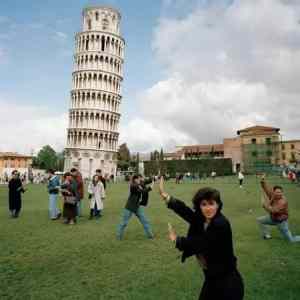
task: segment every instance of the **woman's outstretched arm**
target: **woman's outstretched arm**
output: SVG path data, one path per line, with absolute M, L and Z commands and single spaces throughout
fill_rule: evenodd
M 195 217 L 194 212 L 190 207 L 186 206 L 184 202 L 175 198 L 170 196 L 169 194 L 165 192 L 164 187 L 164 181 L 163 176 L 161 176 L 160 181 L 159 188 L 159 192 L 161 197 L 165 202 L 166 203 L 168 208 L 173 210 L 173 211 L 187 222 L 192 223 Z

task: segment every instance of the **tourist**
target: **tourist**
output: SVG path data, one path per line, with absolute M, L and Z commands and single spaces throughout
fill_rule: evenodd
M 80 217 L 82 216 L 82 201 L 84 197 L 84 185 L 81 173 L 75 168 L 72 168 L 71 171 L 70 171 L 73 177 L 76 181 L 77 185 L 77 199 L 76 203 L 77 207 L 77 216 Z
M 104 187 L 98 175 L 94 175 L 93 178 L 88 187 L 88 190 L 90 202 L 90 219 L 93 219 L 94 215 L 97 218 L 101 217 L 101 213 L 103 209 L 103 201 L 105 198 L 105 192 Z
M 185 205 L 185 203 L 172 197 L 165 192 L 163 179 L 161 177 L 160 186 L 160 194 L 162 198 L 166 203 L 168 208 L 172 210 L 191 225 L 185 238 L 177 235 L 173 228 L 169 225 L 169 237 L 179 251 L 183 252 L 182 257 L 182 263 L 190 256 L 195 256 L 204 273 L 205 279 L 199 298 L 201 300 L 239 300 L 243 299 L 244 291 L 243 281 L 237 269 L 237 260 L 234 254 L 231 227 L 230 223 L 225 216 L 221 213 L 222 205 L 219 191 L 211 188 L 201 188 L 195 195 L 193 199 L 194 210 Z
M 105 190 L 106 188 L 106 180 L 102 175 L 102 170 L 101 169 L 97 169 L 96 171 L 96 175 L 100 178 L 100 180 L 102 183 L 104 187 Z
M 238 173 L 239 185 L 241 189 L 243 186 L 244 175 L 243 175 L 242 171 L 239 171 Z
M 60 185 L 60 181 L 58 177 L 59 176 L 56 176 L 54 171 L 53 169 L 49 169 L 47 173 L 48 173 L 48 187 L 47 185 L 49 196 L 49 215 L 51 220 L 56 220 L 60 218 L 61 216 L 60 210 L 59 210 L 57 206 L 57 202 Z
M 263 175 L 261 179 L 261 186 L 263 190 L 264 196 L 262 200 L 262 204 L 264 209 L 268 212 L 268 215 L 260 217 L 257 220 L 261 228 L 263 239 L 272 239 L 268 229 L 267 225 L 276 226 L 287 241 L 292 242 L 300 242 L 300 236 L 293 236 L 289 230 L 288 221 L 288 204 L 287 200 L 283 194 L 283 188 L 277 185 L 272 188 L 268 186 L 265 179 L 265 175 Z
M 216 173 L 215 171 L 212 171 L 211 174 L 212 179 L 215 179 L 217 174 Z
M 61 186 L 61 190 L 64 201 L 63 211 L 64 223 L 67 224 L 73 225 L 76 223 L 77 207 L 77 203 L 79 198 L 78 195 L 78 190 L 77 183 L 73 176 L 70 172 L 66 172 L 64 175 L 63 183 Z
M 130 193 L 127 202 L 123 211 L 123 214 L 121 222 L 118 227 L 117 232 L 117 239 L 122 240 L 125 229 L 129 221 L 134 213 L 143 226 L 147 237 L 151 239 L 153 236 L 152 230 L 150 224 L 145 215 L 144 210 L 142 206 L 140 206 L 140 202 L 142 197 L 142 193 L 145 192 L 140 182 L 140 178 L 138 175 L 134 175 L 131 180 L 130 189 Z
M 26 191 L 24 187 L 20 178 L 20 175 L 16 169 L 12 173 L 12 177 L 9 181 L 8 185 L 9 191 L 9 208 L 11 215 L 11 217 L 16 218 L 18 218 L 21 210 L 22 204 L 22 200 L 21 193 L 23 193 Z

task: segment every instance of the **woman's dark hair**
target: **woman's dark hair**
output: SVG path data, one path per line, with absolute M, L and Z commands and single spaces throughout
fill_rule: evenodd
M 67 173 L 64 173 L 64 178 L 68 177 L 66 176 L 71 176 L 73 175 L 69 172 L 65 172 Z
M 215 200 L 219 207 L 218 210 L 218 212 L 220 212 L 223 206 L 223 204 L 221 200 L 220 193 L 218 190 L 208 187 L 204 187 L 204 188 L 199 189 L 194 196 L 192 200 L 195 211 L 199 212 L 202 214 L 200 209 L 200 205 L 203 200 Z
M 99 180 L 99 176 L 98 175 L 94 175 L 92 178 L 92 181 L 95 186 L 97 184 Z M 96 182 L 96 177 L 98 177 L 98 179 Z

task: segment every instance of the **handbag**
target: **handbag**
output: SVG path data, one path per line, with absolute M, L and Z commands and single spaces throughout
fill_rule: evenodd
M 76 197 L 74 196 L 65 196 L 64 199 L 65 203 L 72 204 L 76 204 Z

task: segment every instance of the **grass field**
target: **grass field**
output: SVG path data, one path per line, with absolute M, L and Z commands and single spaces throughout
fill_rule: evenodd
M 141 226 L 134 217 L 130 222 L 123 241 L 117 241 L 115 237 L 116 228 L 127 197 L 128 185 L 122 183 L 108 186 L 104 215 L 100 220 L 88 220 L 88 201 L 84 199 L 84 215 L 75 226 L 64 225 L 59 221 L 49 221 L 47 214 L 47 195 L 45 186 L 41 185 L 29 186 L 23 198 L 23 210 L 20 219 L 9 219 L 7 208 L 7 187 L 0 187 L 0 299 L 30 299 L 34 300 L 63 299 L 146 299 L 161 299 L 184 300 L 197 299 L 203 280 L 202 273 L 194 258 L 188 259 L 186 263 L 181 264 L 178 252 L 167 239 L 167 223 L 171 222 L 180 234 L 186 234 L 187 225 L 164 206 L 158 196 L 156 188 L 150 195 L 150 206 L 145 210 L 152 224 L 155 240 L 146 240 Z M 179 185 L 168 183 L 166 189 L 169 193 L 190 203 L 193 194 L 200 187 L 211 185 L 221 190 L 224 206 L 224 213 L 231 221 L 233 230 L 235 247 L 239 268 L 244 278 L 246 290 L 245 300 L 300 300 L 300 244 L 289 244 L 282 239 L 276 228 L 272 229 L 273 239 L 268 241 L 261 240 L 255 218 L 265 213 L 260 204 L 260 195 L 257 189 L 259 183 L 254 177 L 246 179 L 245 189 L 240 189 L 236 183 L 236 178 L 223 178 L 217 178 L 212 184 L 208 182 L 200 184 L 190 183 Z M 295 185 L 283 182 L 290 209 L 290 227 L 293 233 L 300 233 L 300 188 Z M 272 179 L 278 182 L 282 179 Z

